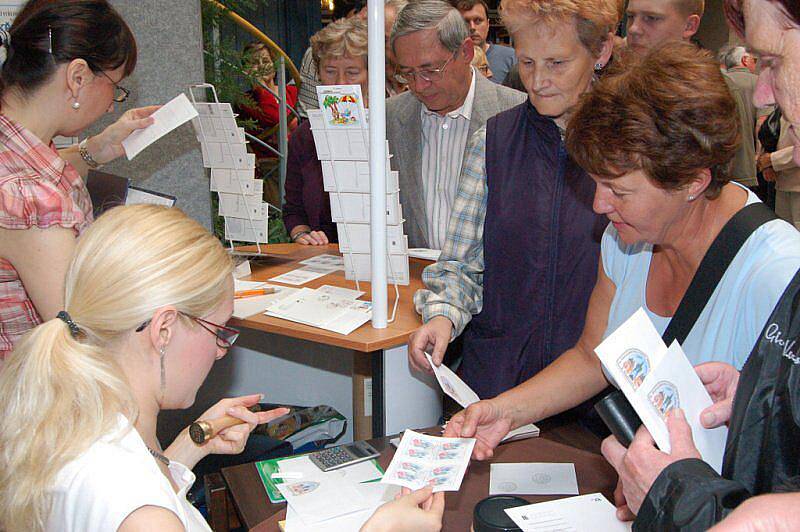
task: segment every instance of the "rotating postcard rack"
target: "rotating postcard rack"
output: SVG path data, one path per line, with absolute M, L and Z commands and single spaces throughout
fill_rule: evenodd
M 219 102 L 215 88 L 212 84 L 197 84 L 189 87 L 190 98 L 199 116 L 192 121 L 202 151 L 203 165 L 211 170 L 210 191 L 219 193 L 219 214 L 224 220 L 225 239 L 229 244 L 229 252 L 235 255 L 256 256 L 267 256 L 260 245 L 268 243 L 270 209 L 280 210 L 263 200 L 263 181 L 255 178 L 255 154 L 247 153 L 247 143 L 244 129 L 238 126 L 230 103 Z M 211 90 L 213 102 L 204 102 L 196 100 L 194 90 Z M 233 241 L 254 243 L 257 251 L 247 252 L 234 249 Z
M 344 257 L 346 279 L 357 281 L 369 281 L 371 276 L 370 259 L 370 188 L 368 115 L 363 103 L 360 86 L 356 85 L 317 86 L 320 108 L 316 110 L 307 110 L 318 157 L 322 166 L 324 190 L 329 193 L 332 218 L 337 224 L 339 248 Z M 403 234 L 402 209 L 399 198 L 398 172 L 390 170 L 389 160 L 390 156 L 388 142 L 386 148 L 387 210 L 387 281 L 396 285 L 409 285 L 408 237 Z

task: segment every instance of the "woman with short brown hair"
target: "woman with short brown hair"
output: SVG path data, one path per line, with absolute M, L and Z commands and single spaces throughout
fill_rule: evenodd
M 609 385 L 593 349 L 641 307 L 661 334 L 665 331 L 713 241 L 736 212 L 759 199 L 740 184 L 729 182 L 728 167 L 738 143 L 734 103 L 714 58 L 689 43 L 669 43 L 655 49 L 641 59 L 628 55 L 586 95 L 568 125 L 566 143 L 571 154 L 595 181 L 594 210 L 611 220 L 603 237 L 598 278 L 590 300 L 585 326 L 578 343 L 535 377 L 492 400 L 478 402 L 450 420 L 446 435 L 477 436 L 474 457 L 484 460 L 510 429 L 560 413 L 598 394 Z M 741 368 L 775 305 L 800 265 L 800 234 L 783 220 L 772 220 L 756 229 L 730 264 L 682 345 L 691 364 L 720 360 Z

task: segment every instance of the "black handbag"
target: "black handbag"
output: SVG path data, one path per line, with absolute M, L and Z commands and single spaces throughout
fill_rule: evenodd
M 759 129 L 758 134 L 758 140 L 766 153 L 771 153 L 777 151 L 777 147 L 781 129 L 781 121 L 782 113 L 780 108 L 776 108 L 766 119 Z
M 761 202 L 746 206 L 738 212 L 728 221 L 707 251 L 676 311 L 662 337 L 665 344 L 669 345 L 676 339 L 681 345 L 685 340 L 725 272 L 742 246 L 752 233 L 762 225 L 778 217 Z M 596 404 L 594 408 L 612 433 L 623 446 L 628 447 L 638 427 L 642 424 L 641 420 L 620 390 L 615 389 Z

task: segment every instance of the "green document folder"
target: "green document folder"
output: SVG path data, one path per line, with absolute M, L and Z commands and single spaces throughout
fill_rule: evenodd
M 279 463 L 284 460 L 296 458 L 304 455 L 294 455 L 290 456 L 277 458 L 256 462 L 256 468 L 269 498 L 270 502 L 275 503 L 285 502 L 285 498 L 278 489 L 277 485 L 285 482 L 285 480 L 280 478 L 272 478 L 272 474 L 280 472 Z M 372 459 L 371 462 L 382 477 L 385 472 L 376 459 Z M 377 482 L 378 479 L 370 482 Z

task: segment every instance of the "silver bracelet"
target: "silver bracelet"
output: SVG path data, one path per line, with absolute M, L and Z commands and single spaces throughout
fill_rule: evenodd
M 87 165 L 89 168 L 94 169 L 100 168 L 102 165 L 96 161 L 94 159 L 88 151 L 87 147 L 88 137 L 81 141 L 78 146 L 79 148 L 79 153 L 82 159 Z

